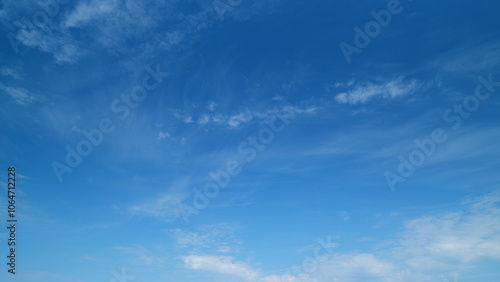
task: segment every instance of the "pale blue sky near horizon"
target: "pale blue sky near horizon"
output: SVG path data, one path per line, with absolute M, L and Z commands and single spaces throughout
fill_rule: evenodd
M 1 32 L 0 49 L 0 187 L 0 227 L 7 224 L 7 166 L 17 167 L 18 246 L 15 276 L 7 272 L 8 229 L 0 228 L 0 280 L 4 281 L 318 281 L 498 281 L 500 256 L 499 128 L 500 82 L 500 4 L 496 1 L 332 1 L 148 0 L 144 1 L 122 0 L 3 1 L 0 5 Z

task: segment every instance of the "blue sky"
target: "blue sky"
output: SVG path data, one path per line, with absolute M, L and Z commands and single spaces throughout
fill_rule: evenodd
M 24 281 L 352 281 L 498 281 L 500 277 L 500 212 L 499 173 L 500 39 L 497 1 L 288 1 L 200 0 L 194 1 L 48 0 L 40 1 L 3 1 L 0 5 L 1 34 L 0 47 L 0 151 L 2 200 L 0 204 L 2 227 L 7 221 L 7 166 L 17 166 L 18 241 L 16 275 L 7 273 L 8 229 L 0 229 L 1 280 Z

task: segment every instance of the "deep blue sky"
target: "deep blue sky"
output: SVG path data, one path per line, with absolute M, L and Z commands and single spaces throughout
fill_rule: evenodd
M 18 250 L 17 275 L 6 273 L 7 229 L 0 230 L 1 278 L 16 281 L 455 281 L 499 281 L 500 250 L 499 138 L 500 74 L 499 3 L 495 1 L 255 1 L 225 0 L 207 1 L 43 0 L 32 1 L 3 1 L 0 5 L 1 34 L 0 47 L 0 152 L 2 199 L 0 205 L 2 227 L 6 220 L 7 166 L 17 167 Z M 368 43 L 360 47 L 358 28 L 366 34 L 366 25 L 376 27 Z M 348 45 L 357 51 L 346 56 L 341 48 Z M 374 13 L 387 20 L 382 26 L 374 21 Z

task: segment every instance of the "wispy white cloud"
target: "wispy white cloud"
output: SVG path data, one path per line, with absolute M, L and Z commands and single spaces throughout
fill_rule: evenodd
M 347 83 L 348 86 L 354 85 L 352 89 L 341 93 L 335 96 L 335 100 L 339 103 L 346 104 L 344 103 L 353 104 L 364 104 L 373 99 L 391 99 L 408 95 L 416 91 L 421 86 L 416 80 L 404 81 L 402 77 L 397 79 L 376 84 L 370 82 L 353 84 Z
M 411 220 L 405 223 L 405 230 L 400 236 L 397 251 L 401 251 L 415 268 L 429 267 L 426 265 L 420 265 L 419 261 L 431 264 L 434 262 L 438 265 L 450 261 L 457 265 L 465 265 L 483 259 L 500 260 L 500 193 L 494 193 L 489 195 L 463 201 L 469 207 L 464 211 L 431 216 L 426 216 Z
M 337 214 L 341 217 L 343 221 L 348 221 L 350 218 L 350 214 L 346 211 L 338 211 Z
M 235 233 L 239 228 L 233 225 L 220 223 L 220 224 L 206 225 L 197 227 L 194 231 L 178 229 L 168 230 L 174 237 L 177 247 L 182 248 L 190 248 L 191 251 L 196 250 L 211 251 L 221 253 L 225 253 L 238 252 L 240 249 L 241 242 L 236 238 Z
M 210 101 L 207 107 L 209 111 L 214 111 L 217 105 L 215 102 L 211 101 Z
M 119 55 L 127 54 L 142 58 L 146 57 L 158 50 L 163 52 L 188 46 L 196 39 L 201 31 L 210 27 L 218 18 L 211 6 L 201 4 L 198 10 L 192 14 L 183 14 L 180 2 L 176 1 L 165 2 L 157 1 L 132 1 L 114 0 L 105 2 L 94 0 L 88 0 L 80 2 L 67 16 L 62 23 L 63 29 L 77 29 L 87 32 L 100 45 L 106 48 L 110 53 Z M 131 39 L 135 39 L 140 48 L 129 45 Z M 156 27 L 162 26 L 161 31 Z
M 305 280 L 301 279 L 298 277 L 297 276 L 284 274 L 285 275 L 272 275 L 263 277 L 259 279 L 259 281 L 264 282 L 298 282 L 303 281 Z M 317 280 L 318 279 L 311 278 L 307 281 L 312 282 L 316 282 Z
M 210 115 L 206 114 L 204 114 L 200 116 L 198 120 L 198 124 L 203 125 L 209 123 L 211 119 Z
M 6 12 L 4 17 L 0 17 L 3 23 L 13 31 L 9 35 L 9 39 L 16 52 L 21 50 L 21 46 L 35 48 L 43 52 L 51 55 L 57 64 L 71 64 L 77 62 L 80 57 L 89 52 L 81 48 L 74 37 L 69 33 L 64 31 L 58 22 L 57 17 L 48 16 L 39 23 L 34 24 L 34 15 L 46 15 L 45 13 L 39 14 L 44 11 L 37 5 L 31 5 L 17 1 L 7 1 L 2 11 Z M 59 8 L 59 13 L 67 9 L 68 5 L 61 5 Z
M 240 124 L 249 122 L 250 121 L 253 119 L 253 115 L 248 112 L 241 112 L 237 114 L 232 116 L 231 116 L 227 119 L 227 123 L 230 127 L 235 128 L 239 127 Z
M 261 111 L 257 110 L 244 109 L 232 114 L 224 114 L 219 112 L 203 113 L 198 117 L 197 122 L 200 125 L 206 125 L 211 123 L 231 129 L 237 129 L 251 122 L 266 120 L 275 116 L 278 115 L 288 118 L 293 118 L 299 115 L 312 115 L 316 114 L 319 108 L 315 106 L 308 106 L 302 107 L 291 105 L 286 105 Z M 180 120 L 184 116 L 178 114 Z
M 79 59 L 79 58 L 88 53 L 88 52 L 80 48 L 75 41 L 69 35 L 54 31 L 50 32 L 44 30 L 40 30 L 22 30 L 17 34 L 16 39 L 26 46 L 39 49 L 40 51 L 51 54 L 58 64 L 69 64 L 76 63 Z
M 182 178 L 173 183 L 168 190 L 168 192 L 154 199 L 138 204 L 133 205 L 128 208 L 129 213 L 133 215 L 148 215 L 168 222 L 172 222 L 183 216 L 182 202 L 188 198 L 190 194 L 186 191 L 189 187 L 189 178 Z
M 401 277 L 401 273 L 395 264 L 372 254 L 362 253 L 352 253 L 342 254 L 341 253 L 332 255 L 324 264 L 322 264 L 316 273 L 311 273 L 311 276 L 316 278 L 319 281 L 399 281 L 403 281 L 397 277 Z
M 387 252 L 335 254 L 319 268 L 313 276 L 322 281 L 331 281 L 325 277 L 335 277 L 340 281 L 359 281 L 359 279 L 376 279 L 376 281 L 435 281 L 444 275 L 464 272 L 478 266 L 480 262 L 500 260 L 500 193 L 496 192 L 485 196 L 469 199 L 462 202 L 465 206 L 462 211 L 422 216 L 405 222 L 403 231 L 392 241 L 393 247 Z
M 498 140 L 500 137 L 500 127 L 472 128 L 468 128 L 464 126 L 458 134 L 451 135 L 454 133 L 449 134 L 449 139 L 444 147 L 429 160 L 429 164 L 442 164 L 446 162 L 456 162 L 462 160 L 469 160 L 475 158 L 482 157 L 489 158 L 500 152 L 500 149 L 494 140 Z M 455 153 L 457 152 L 462 152 L 459 154 Z
M 74 5 L 60 5 L 59 15 L 49 18 L 47 24 L 41 27 L 24 27 L 20 29 L 12 24 L 20 14 L 26 13 L 26 17 L 30 18 L 35 11 L 33 6 L 12 1 L 0 10 L 0 20 L 15 31 L 14 39 L 25 46 L 38 49 L 43 52 L 51 54 L 58 64 L 72 64 L 78 62 L 81 57 L 103 47 L 112 55 L 128 55 L 129 60 L 122 63 L 135 69 L 142 60 L 151 58 L 157 51 L 166 52 L 188 47 L 200 37 L 201 32 L 210 28 L 222 19 L 212 5 L 213 1 L 205 2 L 197 2 L 198 6 L 193 13 L 186 13 L 183 1 L 137 1 L 115 0 L 108 1 L 88 0 L 83 0 Z M 243 4 L 225 13 L 225 17 L 231 16 L 243 20 L 254 14 L 268 13 L 277 10 L 271 8 L 280 1 L 274 1 L 265 5 Z M 81 40 L 82 36 L 92 39 L 92 45 L 84 44 Z M 134 40 L 135 44 L 129 44 Z
M 134 51 L 134 47 L 126 46 L 131 39 L 141 40 L 149 34 L 151 38 L 155 38 L 154 34 L 157 24 L 148 14 L 149 3 L 132 1 L 115 0 L 109 1 L 103 1 L 89 0 L 80 2 L 66 17 L 62 23 L 63 30 L 67 33 L 72 29 L 78 29 L 87 33 L 94 38 L 96 42 L 107 49 L 110 53 L 127 54 Z
M 157 140 L 160 140 L 170 137 L 170 134 L 167 132 L 159 132 L 158 137 L 157 135 Z
M 0 68 L 0 73 L 1 75 L 8 76 L 17 80 L 21 80 L 22 78 L 20 71 L 12 67 L 8 66 L 3 66 L 1 67 Z
M 29 105 L 41 100 L 38 96 L 34 94 L 23 88 L 6 86 L 0 83 L 0 90 L 12 98 L 16 103 L 20 105 L 25 106 Z
M 468 199 L 463 202 L 464 207 L 462 211 L 422 216 L 404 222 L 402 232 L 387 240 L 392 244 L 387 248 L 381 251 L 365 252 L 337 252 L 327 255 L 327 259 L 318 262 L 317 266 L 313 271 L 294 273 L 292 268 L 291 274 L 273 275 L 265 275 L 263 271 L 257 269 L 246 263 L 236 261 L 233 257 L 209 255 L 192 255 L 183 257 L 186 268 L 208 271 L 221 274 L 236 275 L 247 281 L 305 281 L 340 281 L 344 282 L 365 281 L 417 282 L 428 281 L 440 281 L 445 277 L 458 277 L 467 275 L 469 271 L 479 266 L 486 261 L 494 262 L 500 260 L 500 193 L 496 192 L 484 196 Z M 195 236 L 195 240 L 189 240 L 197 243 L 199 238 Z
M 224 276 L 237 281 L 285 282 L 306 281 L 340 281 L 344 282 L 365 281 L 417 282 L 428 281 L 441 281 L 445 277 L 457 277 L 464 276 L 481 262 L 500 260 L 500 193 L 493 193 L 485 196 L 464 200 L 464 211 L 423 216 L 405 221 L 402 232 L 389 239 L 392 246 L 382 251 L 366 252 L 336 252 L 328 255 L 326 260 L 318 261 L 318 267 L 309 272 L 274 274 L 268 274 L 246 262 L 238 261 L 234 257 L 209 254 L 192 254 L 181 257 L 185 268 L 204 271 Z M 204 231 L 188 231 L 176 229 L 170 231 L 175 236 L 178 246 L 184 248 L 193 248 L 221 243 L 226 235 L 235 230 L 224 225 L 208 227 Z M 144 252 L 122 248 L 121 251 L 132 254 L 143 255 Z
M 194 122 L 192 117 L 188 115 L 183 115 L 178 111 L 174 111 L 176 112 L 173 112 L 174 117 L 179 120 L 183 121 L 185 123 L 192 123 Z
M 182 257 L 186 268 L 190 269 L 203 270 L 217 273 L 230 275 L 238 277 L 247 281 L 255 281 L 259 277 L 259 273 L 246 263 L 235 261 L 233 257 L 225 256 L 201 255 L 191 255 Z
M 354 78 L 352 78 L 352 79 L 345 83 L 338 82 L 334 84 L 335 89 L 336 88 L 343 87 L 345 88 L 346 87 L 351 87 L 356 82 Z
M 471 41 L 464 43 L 459 47 L 439 56 L 439 59 L 432 63 L 433 66 L 442 71 L 453 73 L 479 73 L 491 71 L 496 71 L 500 65 L 500 43 L 497 41 L 478 42 L 477 40 L 471 40 Z
M 156 45 L 155 51 L 158 47 L 158 41 L 163 41 L 162 36 L 155 28 L 157 23 L 149 15 L 147 11 L 150 7 L 151 3 L 131 1 L 115 0 L 102 2 L 102 1 L 89 0 L 80 2 L 74 6 L 68 5 L 59 5 L 59 14 L 63 16 L 50 17 L 44 25 L 13 26 L 14 33 L 13 40 L 27 47 L 36 48 L 43 52 L 51 54 L 58 64 L 74 64 L 84 55 L 91 54 L 93 49 L 103 47 L 113 54 L 139 55 L 134 46 L 129 47 L 130 39 L 142 39 L 147 37 L 154 42 L 147 48 L 142 48 L 141 53 L 147 53 L 148 49 Z M 18 15 L 23 12 L 30 11 L 10 4 L 7 10 L 13 15 Z M 93 39 L 91 44 L 83 44 L 80 36 L 76 36 L 78 29 L 78 34 L 84 34 Z M 0 17 L 4 18 L 3 22 L 14 22 L 18 19 L 3 16 L 1 12 Z M 157 8 L 164 8 L 160 2 L 156 2 Z M 157 19 L 166 19 L 168 15 L 164 14 Z M 173 11 L 173 9 L 166 9 L 166 11 Z
M 155 255 L 146 248 L 142 246 L 123 247 L 113 247 L 112 249 L 121 253 L 122 254 L 129 255 L 133 258 L 133 262 L 135 265 L 152 266 L 162 267 L 167 265 L 166 258 Z
M 87 24 L 91 21 L 103 17 L 110 16 L 109 14 L 113 13 L 115 10 L 120 8 L 118 6 L 120 1 L 115 0 L 103 2 L 101 1 L 96 1 L 80 2 L 76 7 L 67 17 L 64 23 L 65 27 L 77 27 L 82 26 Z
M 179 206 L 185 198 L 179 195 L 171 194 L 166 194 L 161 197 L 157 200 L 152 203 L 148 204 L 144 204 L 134 205 L 129 208 L 129 212 L 133 215 L 142 215 L 140 214 L 150 215 L 154 217 L 162 219 L 168 222 L 173 221 L 178 218 L 182 216 L 182 211 Z

